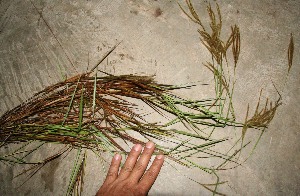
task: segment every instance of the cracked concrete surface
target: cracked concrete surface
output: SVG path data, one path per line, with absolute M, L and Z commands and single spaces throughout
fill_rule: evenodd
M 161 83 L 174 84 L 182 84 L 199 81 L 205 83 L 214 81 L 209 72 L 201 64 L 210 59 L 210 55 L 200 43 L 197 32 L 197 28 L 181 11 L 175 1 L 157 0 L 118 0 L 114 1 L 106 0 L 67 1 L 55 0 L 51 1 L 41 0 L 33 1 L 51 27 L 74 65 L 71 65 L 64 52 L 30 2 L 17 0 L 1 0 L 0 8 L 0 115 L 16 106 L 44 88 L 78 72 L 82 72 L 95 65 L 107 50 L 122 40 L 121 44 L 101 67 L 104 71 L 115 74 L 139 74 L 156 75 L 156 80 Z M 273 86 L 272 82 L 277 86 L 283 98 L 283 103 L 252 157 L 241 167 L 221 173 L 221 179 L 229 181 L 218 190 L 230 195 L 300 195 L 300 146 L 299 141 L 300 115 L 298 102 L 300 98 L 299 34 L 300 26 L 300 2 L 295 0 L 249 0 L 207 1 L 202 0 L 193 2 L 205 23 L 208 19 L 205 8 L 208 2 L 212 4 L 219 3 L 223 17 L 223 33 L 228 34 L 231 25 L 236 24 L 240 26 L 242 44 L 234 102 L 242 120 L 248 103 L 255 105 L 260 89 L 264 88 L 264 97 L 276 97 L 276 91 Z M 22 167 L 12 168 L 0 162 L 0 195 L 64 195 L 72 163 L 72 158 L 56 161 L 47 165 L 20 188 L 16 188 L 22 180 L 13 178 Z M 149 195 L 211 195 L 207 191 L 189 180 L 166 164 Z M 90 155 L 87 167 L 87 177 L 85 181 L 84 195 L 94 195 L 102 182 L 104 173 L 98 159 Z M 287 49 L 290 33 L 293 33 L 295 42 L 294 65 L 286 81 L 287 63 Z M 189 91 L 187 97 L 196 98 L 214 92 L 202 91 L 200 87 Z M 205 182 L 205 176 L 200 176 L 186 168 L 180 168 L 181 172 Z M 38 151 L 41 155 L 58 148 L 52 143 Z M 179 1 L 182 5 L 185 1 Z

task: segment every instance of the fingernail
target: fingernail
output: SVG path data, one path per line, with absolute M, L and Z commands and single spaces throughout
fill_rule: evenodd
M 164 158 L 164 155 L 160 154 L 161 155 L 157 155 L 156 158 L 159 159 L 159 160 Z
M 139 144 L 135 144 L 133 148 L 135 151 L 140 151 L 142 148 L 143 147 Z
M 115 160 L 117 160 L 121 159 L 121 155 L 119 154 L 115 154 L 114 157 Z
M 147 142 L 146 144 L 146 148 L 148 148 L 149 149 L 154 147 L 154 143 L 150 141 L 151 142 Z

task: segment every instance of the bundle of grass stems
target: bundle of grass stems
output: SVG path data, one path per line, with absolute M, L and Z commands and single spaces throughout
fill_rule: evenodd
M 221 170 L 232 169 L 242 164 L 247 159 L 241 160 L 239 156 L 243 150 L 251 141 L 244 142 L 247 130 L 253 129 L 261 133 L 252 147 L 252 152 L 274 116 L 281 101 L 281 95 L 274 103 L 267 100 L 262 108 L 260 98 L 251 118 L 247 107 L 245 122 L 237 122 L 232 99 L 235 82 L 235 75 L 240 52 L 240 34 L 239 29 L 235 24 L 231 29 L 231 33 L 226 41 L 221 40 L 222 19 L 219 7 L 216 5 L 216 14 L 210 5 L 206 8 L 210 19 L 209 30 L 203 25 L 190 0 L 187 0 L 188 11 L 179 5 L 186 15 L 199 26 L 199 33 L 202 44 L 208 49 L 212 56 L 212 61 L 204 64 L 213 74 L 215 81 L 215 97 L 199 100 L 190 100 L 176 95 L 176 89 L 189 89 L 193 86 L 185 86 L 167 85 L 156 83 L 153 76 L 124 75 L 116 76 L 97 70 L 98 63 L 90 72 L 80 74 L 48 87 L 35 95 L 20 105 L 2 115 L 0 119 L 0 148 L 5 147 L 11 144 L 18 144 L 18 148 L 4 155 L 0 155 L 1 164 L 9 164 L 13 166 L 17 164 L 29 165 L 21 174 L 28 173 L 29 178 L 48 163 L 74 150 L 78 151 L 75 160 L 66 194 L 80 194 L 83 187 L 84 168 L 86 160 L 86 153 L 91 152 L 101 157 L 104 152 L 112 155 L 117 152 L 126 155 L 130 146 L 138 143 L 143 145 L 150 140 L 156 143 L 156 153 L 163 153 L 172 164 L 180 164 L 216 176 L 216 182 L 207 184 L 191 179 L 212 193 L 222 195 L 216 188 L 222 183 L 217 174 Z M 48 156 L 43 160 L 32 162 L 27 160 L 28 155 L 38 151 L 45 143 L 64 144 L 61 150 Z M 235 129 L 227 136 L 222 138 L 214 137 L 214 130 L 227 128 Z M 148 122 L 147 117 L 150 113 L 160 115 L 166 122 Z M 293 51 L 293 41 L 291 36 L 289 51 L 289 71 L 292 65 Z M 223 143 L 230 140 L 232 145 L 223 152 L 219 150 Z M 33 142 L 40 144 L 29 150 L 24 148 Z M 233 61 L 230 65 L 227 55 L 231 49 Z M 209 164 L 202 160 L 207 159 L 213 160 Z M 143 108 L 147 108 L 146 114 L 141 112 Z M 238 138 L 231 135 L 236 134 L 240 129 Z M 116 48 L 114 47 L 101 61 Z M 228 74 L 230 67 L 233 74 Z

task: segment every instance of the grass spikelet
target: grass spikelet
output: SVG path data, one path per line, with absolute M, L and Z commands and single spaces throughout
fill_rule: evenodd
M 232 27 L 232 50 L 234 61 L 234 68 L 236 69 L 237 64 L 240 52 L 240 35 L 239 28 L 235 25 L 236 26 Z
M 290 37 L 290 41 L 288 49 L 288 73 L 289 73 L 293 63 L 294 46 L 293 36 L 291 33 Z

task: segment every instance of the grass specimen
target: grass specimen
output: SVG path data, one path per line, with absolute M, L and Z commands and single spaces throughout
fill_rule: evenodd
M 219 118 L 218 114 L 208 110 L 212 105 L 213 100 L 201 100 L 195 101 L 185 100 L 171 93 L 174 90 L 181 87 L 164 85 L 155 83 L 152 77 L 146 76 L 136 76 L 130 75 L 97 77 L 97 75 L 91 77 L 89 73 L 85 73 L 73 77 L 49 87 L 38 93 L 29 100 L 3 115 L 0 120 L 2 126 L 0 138 L 3 146 L 12 143 L 21 143 L 33 141 L 51 142 L 65 144 L 73 149 L 77 149 L 79 154 L 75 162 L 74 173 L 70 179 L 72 186 L 77 175 L 83 167 L 84 160 L 79 161 L 82 149 L 89 149 L 96 153 L 105 152 L 116 152 L 128 154 L 121 144 L 136 143 L 144 144 L 150 140 L 164 141 L 164 145 L 158 145 L 156 153 L 163 153 L 171 160 L 187 166 L 195 166 L 196 164 L 189 160 L 190 154 L 195 154 L 200 151 L 209 155 L 228 159 L 227 155 L 216 154 L 209 148 L 227 139 L 213 139 L 203 132 L 198 125 L 211 126 L 224 126 L 225 119 Z M 143 116 L 136 112 L 138 104 L 127 99 L 132 99 L 140 101 L 169 120 L 166 124 L 152 123 L 147 123 Z M 15 157 L 22 151 L 17 151 L 0 157 L 1 161 L 24 164 L 34 164 L 29 170 L 40 168 L 48 163 L 48 159 L 37 163 L 30 163 L 19 157 Z M 185 130 L 168 129 L 168 127 L 177 123 L 182 123 L 186 129 L 194 130 L 194 134 Z M 133 131 L 141 135 L 141 139 L 132 136 L 129 131 Z M 210 167 L 196 166 L 207 172 L 212 172 Z M 64 153 L 59 153 L 51 157 L 52 161 Z M 182 107 L 196 111 L 193 113 L 178 108 Z M 196 138 L 197 146 L 189 141 Z
M 85 167 L 88 153 L 92 153 L 101 158 L 104 152 L 113 154 L 117 152 L 126 155 L 130 146 L 135 143 L 143 144 L 152 139 L 157 145 L 156 152 L 165 154 L 170 164 L 175 167 L 174 163 L 183 165 L 216 176 L 216 183 L 207 184 L 191 179 L 214 194 L 223 195 L 216 188 L 225 182 L 220 181 L 217 173 L 223 170 L 235 168 L 245 161 L 240 159 L 242 149 L 248 146 L 250 142 L 245 140 L 247 130 L 252 129 L 260 130 L 261 134 L 253 146 L 254 150 L 265 130 L 273 118 L 280 104 L 281 96 L 275 102 L 267 101 L 262 108 L 260 97 L 253 116 L 249 116 L 249 105 L 244 122 L 237 122 L 232 98 L 234 94 L 235 76 L 241 48 L 240 33 L 239 28 L 235 25 L 231 27 L 231 33 L 225 41 L 221 39 L 222 21 L 221 12 L 218 4 L 215 12 L 209 4 L 207 9 L 210 20 L 208 29 L 201 21 L 190 0 L 187 0 L 188 12 L 180 5 L 184 13 L 199 26 L 199 34 L 201 42 L 212 55 L 212 62 L 204 62 L 204 66 L 212 72 L 215 80 L 215 97 L 211 97 L 201 100 L 192 100 L 176 96 L 176 90 L 181 89 L 188 90 L 194 86 L 181 86 L 160 84 L 155 81 L 153 76 L 124 75 L 116 76 L 97 70 L 99 65 L 117 46 L 113 47 L 89 72 L 80 74 L 48 87 L 20 105 L 5 113 L 0 119 L 0 147 L 18 143 L 18 148 L 4 155 L 0 155 L 1 164 L 23 164 L 29 166 L 20 174 L 29 173 L 28 178 L 32 177 L 36 172 L 48 163 L 62 156 L 67 156 L 70 151 L 77 151 L 66 194 L 80 194 L 83 190 Z M 28 161 L 28 156 L 37 151 L 46 143 L 65 144 L 62 149 L 43 160 L 32 162 Z M 293 40 L 291 36 L 288 57 L 288 73 L 292 67 L 293 49 Z M 226 127 L 235 130 L 221 137 L 214 134 L 215 130 L 222 130 Z M 151 114 L 161 115 L 159 121 L 149 122 Z M 223 150 L 219 149 L 229 140 L 232 145 Z M 30 150 L 24 148 L 32 143 L 39 144 Z M 232 62 L 230 63 L 228 56 L 231 50 Z M 236 138 L 234 135 L 237 129 L 239 134 Z M 43 19 L 49 29 L 51 29 L 47 22 Z M 212 161 L 204 161 L 208 159 Z

